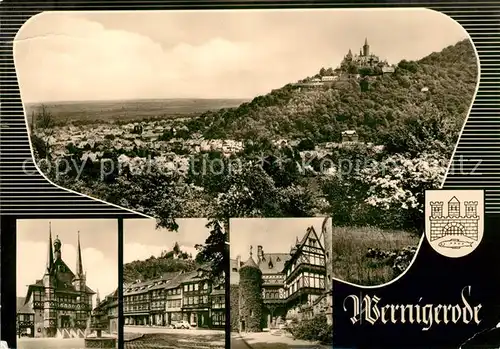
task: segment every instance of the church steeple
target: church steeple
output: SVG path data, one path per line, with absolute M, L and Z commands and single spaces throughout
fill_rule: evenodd
M 80 240 L 80 233 L 78 230 L 78 234 L 77 253 L 76 277 L 82 277 L 83 275 L 83 267 L 81 251 Z
M 51 224 L 49 221 L 49 246 L 47 259 L 46 272 L 48 275 L 52 270 L 54 262 L 53 253 L 52 243 L 51 228 Z

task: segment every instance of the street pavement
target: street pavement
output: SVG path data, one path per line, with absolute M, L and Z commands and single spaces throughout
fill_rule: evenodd
M 331 349 L 331 346 L 326 346 L 307 341 L 300 340 L 296 340 L 290 337 L 281 335 L 275 335 L 270 332 L 261 332 L 257 333 L 232 334 L 231 349 L 237 348 L 238 349 L 327 349 L 325 348 Z
M 124 333 L 130 333 L 153 334 L 186 334 L 196 336 L 207 336 L 216 335 L 220 334 L 220 335 L 224 336 L 224 330 L 197 329 L 196 328 L 188 329 L 174 329 L 163 327 L 136 326 L 124 326 Z
M 154 349 L 158 348 L 165 349 L 225 349 L 225 335 L 224 331 L 208 330 L 198 330 L 194 329 L 188 330 L 179 330 L 160 328 L 136 328 L 135 326 L 132 328 L 125 328 L 125 333 L 140 333 L 145 334 L 140 338 L 129 342 L 125 342 L 125 349 Z
M 85 347 L 83 338 L 70 338 L 66 339 L 46 338 L 22 338 L 17 340 L 17 349 L 84 349 Z

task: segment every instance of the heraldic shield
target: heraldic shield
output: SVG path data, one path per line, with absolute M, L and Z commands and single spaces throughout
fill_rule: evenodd
M 484 231 L 484 190 L 427 190 L 425 193 L 425 233 L 427 240 L 434 250 L 440 254 L 447 257 L 456 258 L 466 256 L 475 250 L 482 240 Z

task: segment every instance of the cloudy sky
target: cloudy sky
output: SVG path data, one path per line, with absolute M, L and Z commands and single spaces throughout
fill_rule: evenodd
M 199 218 L 191 219 L 176 219 L 179 226 L 177 233 L 166 229 L 156 229 L 156 220 L 152 219 L 134 219 L 124 220 L 124 263 L 128 263 L 137 260 L 144 260 L 153 256 L 158 257 L 163 250 L 171 251 L 177 241 L 182 251 L 192 254 L 194 259 L 197 250 L 193 247 L 197 244 L 203 244 L 209 235 L 210 230 L 206 228 L 207 220 Z
M 336 67 L 350 47 L 356 54 L 367 36 L 372 52 L 394 64 L 403 59 L 417 59 L 468 37 L 462 27 L 451 19 L 437 12 L 423 9 L 399 10 L 327 10 L 178 11 L 145 12 L 43 13 L 32 18 L 22 27 L 16 38 L 14 46 L 15 62 L 23 101 L 30 102 L 158 98 L 251 98 L 318 72 L 321 67 Z
M 308 227 L 313 226 L 317 233 L 320 234 L 324 218 L 232 218 L 229 225 L 230 233 L 229 237 L 230 241 L 230 258 L 235 259 L 239 254 L 244 262 L 249 258 L 250 246 L 253 246 L 254 257 L 256 256 L 257 246 L 262 244 L 264 252 L 273 253 L 288 253 L 295 242 L 297 237 L 300 239 L 304 236 Z
M 109 219 L 79 220 L 73 219 L 49 220 L 37 219 L 35 220 L 19 220 L 17 224 L 17 297 L 25 297 L 28 285 L 43 277 L 47 261 L 49 232 L 49 222 L 51 223 L 52 237 L 54 241 L 57 235 L 61 241 L 61 257 L 72 271 L 76 273 L 77 249 L 77 234 L 80 230 L 80 241 L 82 252 L 83 267 L 87 275 L 87 285 L 94 291 L 99 290 L 101 299 L 118 288 L 118 230 L 117 220 Z

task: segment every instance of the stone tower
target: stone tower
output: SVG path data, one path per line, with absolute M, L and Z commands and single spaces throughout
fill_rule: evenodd
M 75 289 L 79 293 L 79 297 L 77 299 L 77 303 L 75 325 L 79 328 L 85 328 L 88 312 L 87 306 L 88 304 L 87 300 L 86 287 L 86 277 L 83 271 L 83 267 L 81 251 L 80 240 L 80 234 L 78 231 L 77 254 L 76 269 L 75 276 L 72 282 Z
M 431 210 L 431 217 L 436 218 L 441 218 L 443 215 L 443 202 L 430 202 Z
M 252 247 L 250 247 L 250 257 L 241 268 L 239 271 L 240 276 L 239 285 L 239 316 L 240 322 L 239 326 L 241 332 L 261 332 L 262 330 L 263 307 L 262 290 L 262 273 L 252 257 Z
M 363 46 L 363 56 L 368 57 L 366 56 L 370 56 L 369 55 L 370 48 L 368 43 L 367 38 L 365 38 L 365 42 Z
M 43 277 L 44 293 L 44 306 L 43 319 L 44 337 L 55 337 L 57 329 L 56 328 L 56 323 L 57 319 L 55 299 L 55 281 L 54 258 L 52 244 L 51 227 L 49 222 L 49 246 L 47 262 L 46 269 Z M 54 243 L 54 247 L 56 246 L 56 242 L 58 239 Z
M 460 204 L 459 200 L 455 197 L 453 197 L 448 203 L 448 217 L 460 217 Z

